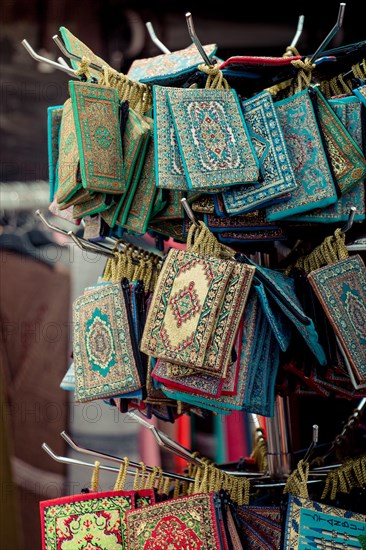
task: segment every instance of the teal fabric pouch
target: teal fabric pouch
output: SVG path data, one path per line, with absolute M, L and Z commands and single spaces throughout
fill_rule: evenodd
M 50 198 L 50 203 L 54 200 L 57 187 L 57 167 L 59 152 L 59 135 L 61 124 L 63 105 L 58 106 L 52 106 L 47 108 L 47 131 L 48 141 L 47 145 L 48 153 L 49 182 Z
M 297 186 L 291 193 L 291 198 L 286 202 L 267 207 L 267 217 L 269 221 L 275 221 L 318 208 L 323 208 L 337 201 L 337 194 L 331 171 L 323 144 L 310 95 L 307 89 L 290 97 L 275 103 L 276 112 L 279 119 L 296 179 Z
M 263 181 L 250 185 L 244 185 L 231 188 L 223 192 L 222 196 L 226 211 L 230 215 L 236 215 L 267 206 L 280 197 L 296 188 L 296 180 L 287 150 L 286 144 L 278 118 L 271 94 L 266 90 L 251 98 L 241 102 L 244 116 L 252 142 L 260 163 L 260 170 Z

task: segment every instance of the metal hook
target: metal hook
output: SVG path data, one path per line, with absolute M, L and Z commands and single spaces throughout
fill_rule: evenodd
M 57 34 L 52 37 L 52 38 L 63 54 L 64 55 L 70 59 L 73 59 L 79 62 L 83 59 L 79 56 L 68 51 L 65 46 L 61 39 L 59 38 Z M 103 68 L 95 63 L 91 62 L 90 64 L 90 68 L 96 70 L 100 72 L 103 72 Z
M 354 220 L 355 215 L 357 210 L 355 206 L 351 206 L 350 208 L 349 215 L 348 219 L 346 223 L 342 228 L 341 231 L 342 233 L 346 233 L 352 227 Z
M 157 429 L 151 424 L 144 419 L 139 416 L 133 411 L 128 411 L 127 414 L 136 420 L 140 424 L 151 431 L 159 445 L 160 446 L 173 453 L 188 461 L 198 465 L 202 465 L 202 461 L 198 459 L 193 457 L 191 453 L 181 445 L 174 441 L 161 431 Z
M 301 35 L 303 30 L 304 16 L 305 15 L 300 15 L 298 21 L 297 29 L 293 39 L 290 45 L 291 48 L 294 48 L 296 46 L 299 39 Z
M 319 426 L 315 424 L 313 426 L 313 434 L 312 441 L 303 458 L 303 460 L 306 464 L 310 459 L 312 455 L 316 445 L 318 442 L 318 440 Z
M 188 203 L 186 198 L 184 196 L 181 200 L 181 203 L 189 219 L 198 227 L 200 227 L 200 226 L 196 218 L 195 217 L 193 212 Z
M 310 59 L 310 62 L 313 63 L 325 49 L 326 47 L 342 26 L 346 4 L 344 3 L 340 3 L 338 15 L 336 24 L 334 26 L 315 52 Z
M 146 22 L 146 27 L 149 33 L 151 39 L 158 47 L 162 52 L 166 54 L 170 54 L 171 52 L 158 38 L 155 33 L 152 23 L 149 21 L 150 22 Z
M 57 61 L 66 68 L 71 69 L 69 70 L 73 70 L 66 62 L 63 57 L 62 58 L 61 56 L 57 58 Z
M 213 67 L 214 65 L 213 61 L 209 58 L 204 49 L 201 43 L 198 38 L 194 28 L 193 20 L 192 16 L 190 12 L 187 12 L 185 15 L 189 33 L 192 40 L 204 61 L 207 66 Z
M 66 73 L 70 76 L 75 77 L 77 77 L 76 72 L 72 69 L 54 61 L 44 57 L 35 52 L 26 39 L 23 39 L 21 42 L 22 44 L 31 56 L 32 57 L 39 62 L 43 62 L 53 67 Z

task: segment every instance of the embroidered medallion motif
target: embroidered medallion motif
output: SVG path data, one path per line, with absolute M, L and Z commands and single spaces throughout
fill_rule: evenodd
M 75 366 L 75 376 L 76 380 L 75 399 L 80 402 L 132 392 L 141 389 L 141 383 L 133 350 L 127 312 L 125 303 L 120 283 L 103 285 L 87 292 L 75 300 L 73 306 L 73 354 Z
M 166 93 L 173 121 L 177 140 L 189 188 L 210 190 L 243 183 L 253 183 L 258 181 L 259 173 L 259 162 L 253 146 L 250 139 L 249 134 L 235 90 L 180 88 L 167 88 Z
M 148 355 L 175 363 L 193 367 L 203 365 L 206 349 L 209 341 L 219 307 L 221 303 L 230 274 L 233 268 L 233 263 L 218 259 L 202 257 L 186 251 L 170 249 L 161 271 L 159 277 L 147 318 L 140 349 Z M 184 288 L 188 289 L 193 280 L 195 292 L 192 298 L 181 292 Z M 196 304 L 201 304 L 198 312 Z M 181 323 L 177 328 L 177 318 Z M 179 301 L 179 314 L 176 308 Z M 181 322 L 184 315 L 184 323 Z
M 128 71 L 127 75 L 130 79 L 145 83 L 158 84 L 164 82 L 171 82 L 178 77 L 193 71 L 202 61 L 201 55 L 198 52 L 194 44 L 188 47 L 168 54 L 164 54 L 144 59 L 137 59 L 133 61 Z M 202 46 L 209 57 L 215 54 L 217 47 L 216 43 Z
M 126 512 L 127 532 L 127 550 L 212 550 L 220 547 L 218 531 L 219 527 L 217 523 L 212 493 L 200 493 L 193 496 L 176 498 L 138 510 L 130 510 Z
M 40 502 L 40 507 L 42 534 L 42 550 L 72 550 L 77 549 L 90 550 L 94 549 L 103 550 L 124 550 L 126 546 L 125 532 L 126 528 L 125 519 L 125 511 L 133 509 L 133 493 L 127 493 L 123 491 L 113 491 L 102 493 L 91 493 L 84 495 L 78 495 Z
M 91 190 L 112 193 L 123 193 L 126 186 L 124 170 L 122 144 L 119 120 L 119 103 L 117 90 L 89 83 L 70 81 L 69 86 L 73 107 L 80 158 L 80 166 L 83 186 Z
M 295 175 L 290 160 L 280 124 L 278 119 L 272 98 L 269 92 L 264 91 L 254 97 L 242 102 L 242 106 L 249 133 L 259 160 L 263 182 L 250 185 L 245 185 L 232 188 L 223 192 L 222 196 L 227 213 L 231 215 L 243 213 L 257 208 L 261 208 L 280 196 L 296 188 Z
M 333 179 L 327 159 L 308 90 L 304 90 L 290 97 L 274 103 L 283 132 L 290 160 L 295 174 L 297 186 L 291 193 L 291 197 L 288 201 L 267 207 L 267 220 L 272 221 L 279 220 L 298 213 L 306 212 L 315 208 L 323 208 L 338 201 Z
M 356 380 L 359 384 L 366 384 L 366 268 L 360 255 L 357 254 L 348 258 L 310 272 L 308 278 L 334 330 L 342 345 L 355 376 Z
M 67 99 L 64 104 L 61 121 L 59 143 L 59 154 L 57 174 L 58 186 L 56 194 L 56 199 L 59 204 L 69 200 L 76 191 L 82 188 L 82 184 L 77 179 L 79 163 L 79 154 L 76 136 L 76 132 L 72 104 L 71 99 Z
M 185 287 L 175 294 L 176 295 L 171 296 L 169 302 L 172 309 L 173 316 L 175 317 L 177 327 L 179 328 L 182 324 L 182 323 L 200 313 L 201 307 L 197 294 L 194 281 L 191 281 L 188 286 L 189 287 Z

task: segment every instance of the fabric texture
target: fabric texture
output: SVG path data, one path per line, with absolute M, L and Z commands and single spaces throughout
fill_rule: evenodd
M 70 30 L 63 26 L 59 28 L 60 33 L 68 51 L 76 55 L 81 58 L 85 57 L 93 63 L 102 67 L 108 65 L 102 58 L 93 53 L 93 51 L 70 31 Z M 102 74 L 97 70 L 90 68 L 90 75 L 96 79 L 99 80 Z M 70 58 L 70 62 L 74 69 L 78 70 L 80 66 L 80 62 L 74 59 Z
M 358 383 L 366 384 L 366 328 L 365 324 L 366 312 L 366 270 L 365 265 L 360 255 L 357 254 L 346 259 L 310 272 L 308 278 L 337 336 L 340 340 Z
M 57 167 L 59 152 L 59 136 L 62 117 L 63 106 L 56 106 L 48 107 L 47 112 L 47 132 L 48 140 L 47 142 L 49 175 L 50 195 L 50 203 L 54 200 L 55 193 L 57 188 Z
M 80 402 L 132 392 L 142 388 L 132 342 L 134 336 L 129 325 L 127 309 L 121 287 L 119 283 L 114 284 L 105 284 L 100 287 L 86 293 L 75 300 L 73 306 L 73 351 L 76 383 L 75 400 Z
M 269 92 L 264 91 L 251 98 L 246 100 L 241 103 L 250 136 L 260 163 L 260 169 L 263 181 L 252 185 L 244 185 L 224 191 L 222 195 L 226 210 L 229 215 L 236 215 L 266 206 L 275 199 L 286 193 L 293 190 L 297 185 L 285 142 L 272 98 Z
M 42 550 L 56 550 L 60 548 L 69 549 L 84 548 L 97 548 L 101 550 L 124 550 L 126 546 L 126 535 L 125 512 L 134 507 L 134 493 L 122 491 L 108 491 L 110 492 L 81 494 L 40 502 L 40 507 L 42 538 Z
M 167 88 L 167 96 L 189 189 L 204 189 L 208 191 L 214 188 L 224 188 L 228 186 L 243 183 L 252 183 L 258 181 L 259 175 L 259 162 L 250 138 L 236 92 L 232 89 L 223 89 Z
M 127 550 L 179 550 L 183 548 L 196 548 L 201 550 L 222 549 L 219 538 L 219 528 L 216 516 L 213 494 L 209 493 L 201 493 L 193 496 L 177 498 L 138 510 L 126 511 L 127 533 Z
M 70 97 L 64 103 L 60 129 L 59 142 L 59 152 L 57 176 L 58 186 L 56 196 L 57 201 L 59 204 L 68 200 L 80 189 L 82 188 L 82 184 L 78 176 L 79 162 L 79 154 L 77 142 L 76 131 L 72 105 Z
M 290 97 L 275 103 L 276 110 L 284 135 L 291 163 L 295 174 L 297 186 L 291 193 L 291 197 L 288 201 L 271 206 L 267 208 L 267 217 L 269 221 L 273 221 L 285 218 L 290 215 L 305 212 L 317 208 L 325 207 L 336 202 L 337 196 L 333 179 L 322 141 L 319 128 L 316 120 L 313 106 L 308 91 L 304 90 Z
M 198 255 L 181 250 L 170 249 L 161 271 L 159 277 L 147 318 L 140 348 L 146 354 L 190 367 L 201 367 L 204 361 L 207 347 L 228 280 L 233 268 L 233 263 L 218 259 L 202 257 Z
M 123 160 L 122 144 L 119 117 L 119 103 L 117 90 L 89 83 L 70 81 L 69 85 L 70 95 L 72 102 L 80 160 L 81 177 L 83 186 L 89 190 L 112 193 L 122 193 L 125 189 L 125 178 Z
M 366 516 L 364 515 L 300 497 L 290 495 L 288 502 L 284 528 L 283 545 L 283 550 L 291 550 L 294 548 L 302 548 L 310 547 L 315 542 L 322 547 L 334 548 L 337 544 L 340 548 L 344 545 L 348 546 L 348 542 L 356 540 L 356 543 L 352 542 L 355 548 L 361 548 L 361 545 L 357 538 L 359 535 L 363 535 L 365 531 Z

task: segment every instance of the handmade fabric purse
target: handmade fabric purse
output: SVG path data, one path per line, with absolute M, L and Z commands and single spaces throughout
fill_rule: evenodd
M 119 283 L 104 283 L 88 291 L 83 295 L 76 299 L 73 305 L 73 354 L 75 366 L 75 377 L 76 381 L 75 400 L 80 402 L 130 393 L 141 389 L 144 384 L 144 379 L 132 324 L 129 299 L 129 283 L 123 280 L 123 285 Z
M 73 109 L 70 97 L 64 103 L 61 122 L 59 138 L 59 153 L 57 175 L 58 186 L 56 196 L 58 204 L 68 201 L 78 190 L 82 189 L 82 184 L 79 175 L 79 155 Z
M 294 548 L 309 548 L 315 544 L 319 547 L 326 547 L 333 548 L 347 546 L 352 543 L 355 548 L 362 548 L 360 536 L 364 536 L 366 531 L 366 519 L 365 515 L 357 513 L 318 502 L 305 498 L 289 495 L 284 528 L 282 549 L 286 550 L 290 550 Z
M 306 212 L 315 208 L 322 208 L 337 202 L 337 195 L 332 175 L 326 155 L 309 92 L 307 88 L 288 98 L 275 102 L 276 111 L 281 125 L 290 159 L 295 174 L 297 186 L 291 193 L 291 198 L 285 202 L 270 206 L 266 209 L 268 221 L 274 221 L 283 219 L 298 213 Z
M 242 101 L 241 104 L 250 136 L 260 163 L 260 171 L 263 181 L 250 185 L 244 185 L 232 188 L 223 192 L 222 196 L 226 211 L 230 216 L 240 214 L 272 204 L 274 200 L 278 199 L 294 189 L 297 185 L 285 142 L 272 98 L 271 94 L 267 91 L 263 91 L 252 98 Z
M 317 209 L 287 219 L 307 222 L 334 223 L 348 220 L 351 205 L 357 208 L 355 215 L 354 221 L 362 221 L 366 218 L 365 203 L 365 186 L 363 180 L 354 186 L 350 191 L 343 195 L 333 204 L 325 208 Z M 363 151 L 364 141 L 362 127 L 362 103 L 355 97 L 349 96 L 347 97 L 334 98 L 329 99 L 329 104 L 335 112 L 359 148 Z
M 76 133 L 80 158 L 81 179 L 83 187 L 91 191 L 114 193 L 123 193 L 126 185 L 124 169 L 119 113 L 120 104 L 116 90 L 90 83 L 70 81 L 69 85 L 70 95 L 72 102 Z
M 180 497 L 136 510 L 130 510 L 126 515 L 127 528 L 126 535 L 128 550 L 159 550 L 166 549 L 177 550 L 181 548 L 199 548 L 203 550 L 219 549 L 224 550 L 228 548 L 227 538 L 219 515 L 214 493 L 200 493 L 185 497 Z
M 48 107 L 47 112 L 47 134 L 48 138 L 47 142 L 49 178 L 50 194 L 50 201 L 51 203 L 54 199 L 58 184 L 57 179 L 57 167 L 59 152 L 59 136 L 62 117 L 63 107 L 63 105 Z
M 167 54 L 162 54 L 145 59 L 137 59 L 133 61 L 127 73 L 130 79 L 145 83 L 167 86 L 178 86 L 179 82 L 186 81 L 190 75 L 194 72 L 199 64 L 202 63 L 202 58 L 195 45 L 191 43 L 190 47 Z M 217 47 L 216 43 L 203 46 L 205 52 L 210 59 L 216 54 Z
M 324 266 L 309 273 L 308 278 L 338 338 L 358 385 L 366 383 L 366 332 L 365 328 L 366 302 L 366 270 L 365 265 L 360 255 L 356 254 L 332 264 Z

